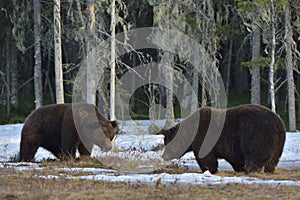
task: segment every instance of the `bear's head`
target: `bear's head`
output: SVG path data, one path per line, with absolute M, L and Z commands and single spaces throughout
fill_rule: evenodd
M 109 138 L 111 142 L 114 139 L 115 135 L 119 133 L 120 131 L 120 129 L 118 125 L 117 121 L 113 120 L 115 121 L 99 121 L 101 128 L 105 136 Z
M 85 146 L 90 152 L 92 149 L 93 144 L 94 144 L 100 147 L 102 151 L 106 152 L 112 149 L 112 140 L 113 140 L 115 136 L 120 130 L 118 125 L 116 121 L 110 121 L 106 120 L 108 121 L 88 121 L 81 127 L 80 138 Z
M 164 135 L 164 144 L 166 145 L 170 143 L 171 141 L 176 135 L 180 125 L 180 123 L 177 124 L 177 125 L 168 129 L 163 129 L 157 134 L 161 134 Z
M 99 128 L 95 130 L 93 134 L 95 138 L 97 138 L 98 139 L 94 140 L 95 144 L 101 148 L 101 150 L 106 152 L 111 150 L 113 145 L 112 142 L 114 138 L 120 131 L 117 121 L 99 121 L 100 126 Z M 99 133 L 103 133 L 105 137 L 100 137 Z
M 168 129 L 164 130 L 164 129 L 159 132 L 158 134 L 160 134 L 164 135 L 164 143 L 166 147 L 166 149 L 163 155 L 164 160 L 168 160 L 181 157 L 186 153 L 190 151 L 192 151 L 192 146 L 191 144 L 187 144 L 190 146 L 187 146 L 186 140 L 182 138 L 178 140 L 178 138 L 177 137 L 177 141 L 173 141 L 176 143 L 170 144 L 168 147 L 167 145 L 174 139 L 177 134 L 181 134 L 179 129 L 181 124 L 179 122 L 177 125 Z
M 76 124 L 76 128 L 79 134 L 81 140 L 86 148 L 87 148 L 90 152 L 94 144 L 100 147 L 102 151 L 108 151 L 112 149 L 112 142 L 111 142 L 114 138 L 116 134 L 118 134 L 120 130 L 117 121 L 110 121 L 105 118 L 100 112 L 96 106 L 89 104 L 77 104 L 72 107 L 73 111 L 74 120 Z

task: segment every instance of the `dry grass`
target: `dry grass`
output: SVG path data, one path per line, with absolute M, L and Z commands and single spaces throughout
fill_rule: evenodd
M 109 182 L 74 179 L 66 179 L 67 174 L 75 176 L 92 174 L 90 172 L 74 171 L 67 172 L 62 170 L 57 170 L 57 167 L 61 168 L 88 167 L 103 167 L 99 161 L 94 159 L 86 158 L 85 159 L 61 162 L 55 161 L 46 161 L 38 165 L 46 168 L 42 170 L 36 170 L 20 171 L 9 168 L 4 168 L 0 169 L 0 199 L 94 199 L 300 199 L 300 188 L 293 186 L 248 185 L 238 184 L 214 185 L 201 186 L 189 185 L 171 185 L 167 186 L 161 185 L 159 181 L 152 186 L 144 184 L 115 183 Z M 278 168 L 274 174 L 254 173 L 249 176 L 265 179 L 282 180 L 295 180 L 300 181 L 300 169 L 286 169 Z M 177 174 L 191 172 L 200 172 L 200 170 L 190 170 L 184 167 L 169 165 L 156 170 L 150 173 L 164 173 L 162 172 Z M 223 176 L 244 176 L 244 173 L 238 173 L 230 172 L 219 172 L 218 175 Z M 61 177 L 56 179 L 46 179 L 40 177 L 50 175 Z
M 42 167 L 48 167 L 73 168 L 89 168 L 87 167 L 96 168 L 100 168 L 105 166 L 98 160 L 97 159 L 86 156 L 87 157 L 82 157 L 79 159 L 74 159 L 62 161 L 60 161 L 56 159 L 48 159 L 38 164 Z
M 27 177 L 17 177 L 19 176 L 5 177 L 1 176 L 0 181 L 0 199 L 276 199 L 300 199 L 299 187 L 285 186 L 280 186 L 274 187 L 258 185 L 247 185 L 247 186 L 239 184 L 215 185 L 202 186 L 184 185 L 177 185 L 163 186 L 159 184 L 152 186 L 141 184 L 113 183 L 98 181 L 78 180 L 80 179 L 69 180 L 61 178 L 59 179 L 51 179 L 31 178 L 29 173 Z

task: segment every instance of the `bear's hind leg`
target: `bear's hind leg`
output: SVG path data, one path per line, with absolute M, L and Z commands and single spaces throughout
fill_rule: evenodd
M 272 147 L 265 141 L 269 141 L 264 137 L 264 133 L 259 133 L 256 138 L 249 138 L 246 143 L 246 141 L 245 140 L 243 145 L 242 143 L 240 148 L 241 148 L 244 157 L 245 171 L 246 174 L 253 172 L 262 172 L 263 167 L 265 166 L 268 161 L 272 156 Z
M 268 162 L 265 166 L 264 171 L 264 172 L 269 173 L 273 173 L 275 170 L 275 165 L 271 163 Z
M 284 139 L 278 139 L 274 141 L 281 141 L 281 143 L 276 143 L 277 145 L 277 147 L 273 148 L 275 152 L 271 152 L 274 154 L 272 154 L 273 156 L 267 161 L 265 165 L 264 172 L 269 173 L 273 173 L 275 171 L 275 167 L 276 167 L 279 161 L 280 157 L 281 156 L 284 144 Z
M 75 159 L 76 157 L 76 147 L 72 145 L 68 146 L 63 145 L 62 147 L 62 151 L 60 157 L 59 155 L 60 159 L 64 160 L 68 160 L 72 158 Z
M 253 146 L 246 148 L 247 150 L 244 155 L 244 161 L 245 173 L 247 174 L 253 172 L 262 172 L 262 168 L 263 168 L 268 158 L 269 153 L 265 151 L 263 154 L 255 149 L 255 147 L 251 147 Z
M 275 156 L 272 157 L 265 165 L 264 172 L 269 173 L 273 173 L 275 170 L 275 168 L 279 161 L 279 157 L 275 155 Z
M 252 172 L 261 172 L 263 167 L 263 164 L 259 164 L 256 162 L 249 160 L 246 159 L 245 164 L 245 173 L 248 174 Z

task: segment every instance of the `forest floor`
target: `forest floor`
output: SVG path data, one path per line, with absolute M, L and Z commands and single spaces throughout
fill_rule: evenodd
M 44 168 L 41 170 L 34 168 L 30 170 L 18 170 L 14 168 L 5 167 L 0 169 L 0 199 L 300 199 L 300 190 L 298 186 L 274 185 L 252 184 L 233 183 L 221 184 L 208 184 L 203 186 L 186 184 L 174 184 L 164 185 L 158 180 L 152 184 L 117 182 L 111 182 L 95 180 L 88 180 L 77 178 L 68 178 L 72 176 L 75 177 L 92 175 L 92 173 L 87 171 L 70 171 L 58 170 L 55 168 L 66 169 L 70 167 L 75 168 L 84 167 L 82 168 L 99 167 L 100 165 L 96 160 L 90 159 L 86 160 L 63 162 L 43 162 L 38 165 Z M 300 181 L 300 168 L 286 169 L 278 167 L 274 174 L 258 173 L 253 173 L 248 176 L 268 180 L 287 180 Z M 193 170 L 178 166 L 168 166 L 149 173 L 151 174 L 162 173 L 179 174 L 195 172 L 200 173 L 198 170 Z M 241 177 L 245 174 L 231 171 L 226 171 L 217 173 L 218 176 L 225 177 L 230 176 Z

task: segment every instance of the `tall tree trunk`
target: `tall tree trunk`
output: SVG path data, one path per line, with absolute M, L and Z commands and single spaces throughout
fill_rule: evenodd
M 94 50 L 96 46 L 97 39 L 96 30 L 95 23 L 96 25 L 95 10 L 95 0 L 88 0 L 88 16 L 87 33 L 85 39 L 86 43 L 87 77 L 87 82 L 86 86 L 87 92 L 86 101 L 92 104 L 96 104 L 96 97 L 98 100 L 98 104 L 97 106 L 105 117 L 109 117 L 108 110 L 108 104 L 105 98 L 105 94 L 104 94 L 102 85 L 104 80 L 104 70 L 99 69 L 100 68 L 95 69 L 97 56 Z M 82 26 L 85 27 L 85 25 L 81 9 L 80 1 L 76 0 L 77 8 Z M 99 77 L 96 77 L 96 70 L 98 75 L 98 70 L 100 71 L 100 79 L 97 86 L 96 81 Z M 96 95 L 96 91 L 99 93 Z
M 296 122 L 295 95 L 295 90 L 293 74 L 293 67 L 292 48 L 293 34 L 291 26 L 291 18 L 289 0 L 287 0 L 285 7 L 284 13 L 285 19 L 285 38 L 286 58 L 287 79 L 288 85 L 288 104 L 289 124 L 289 131 L 296 131 Z
M 42 104 L 42 77 L 41 48 L 41 9 L 40 0 L 35 0 L 33 1 L 34 5 L 34 42 L 35 52 L 34 59 L 35 57 L 34 77 L 34 81 L 35 99 L 35 107 L 38 108 L 43 105 Z
M 174 61 L 173 55 L 170 55 L 172 54 L 168 52 L 164 52 L 162 64 L 164 65 L 165 74 L 166 78 L 166 87 L 167 85 L 166 94 L 166 121 L 165 128 L 169 128 L 173 126 L 174 126 L 174 116 L 173 97 L 173 79 L 174 73 L 173 75 L 173 70 L 172 66 Z
M 271 58 L 269 74 L 269 91 L 271 103 L 271 108 L 273 112 L 276 112 L 275 97 L 274 80 L 274 73 L 275 55 L 276 42 L 275 27 L 275 12 L 273 0 L 270 1 L 271 5 L 271 22 L 272 30 L 271 28 L 272 34 L 271 51 Z
M 95 27 L 95 0 L 89 0 L 88 3 L 89 16 L 88 17 L 87 38 L 87 86 L 86 84 L 87 90 L 87 100 L 86 98 L 87 103 L 90 103 L 95 105 L 96 101 L 96 91 L 95 68 L 96 58 L 95 51 L 93 51 L 95 47 L 96 30 Z
M 252 65 L 250 69 L 251 77 L 251 103 L 254 104 L 260 104 L 260 66 L 256 66 L 255 63 L 254 65 L 255 61 Z M 260 56 L 261 48 L 261 32 L 260 28 L 256 25 L 253 24 L 254 26 L 251 37 L 252 52 L 252 56 L 251 60 L 253 61 L 257 60 Z M 258 2 L 256 1 L 258 0 L 253 0 L 254 3 Z M 260 11 L 257 11 L 257 15 L 258 13 Z
M 260 104 L 260 66 L 255 66 L 255 64 L 252 64 L 250 71 L 251 75 L 251 103 L 254 104 Z M 261 32 L 258 26 L 253 30 L 252 35 L 252 61 L 254 61 L 260 57 L 261 43 L 260 36 L 261 38 Z
M 111 28 L 110 26 L 111 33 L 111 69 L 110 88 L 110 120 L 115 120 L 115 80 L 116 76 L 115 71 L 116 52 L 115 29 L 116 22 L 115 21 L 115 0 L 112 0 L 111 5 Z
M 54 47 L 55 55 L 54 53 L 55 61 L 55 71 L 56 91 L 56 103 L 60 104 L 63 103 L 64 103 L 64 95 L 63 82 L 62 63 L 62 59 L 61 40 L 61 26 L 60 7 L 60 0 L 54 0 Z

